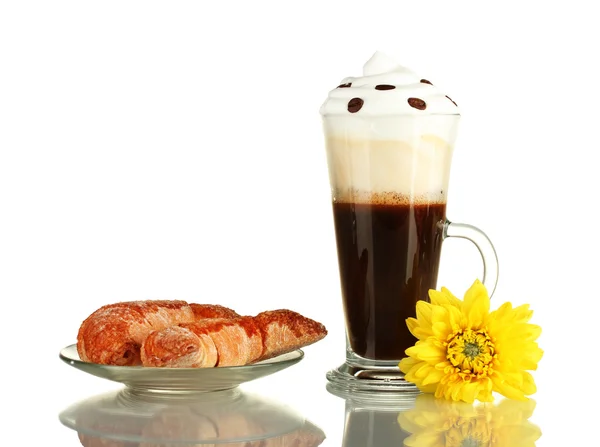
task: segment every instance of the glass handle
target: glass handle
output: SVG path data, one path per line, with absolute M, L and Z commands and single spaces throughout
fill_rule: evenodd
M 492 243 L 485 233 L 472 225 L 455 223 L 446 220 L 444 227 L 443 238 L 450 237 L 454 237 L 467 239 L 474 243 L 479 251 L 483 261 L 483 275 L 482 282 L 487 289 L 491 298 L 496 288 L 499 273 L 498 260 L 496 252 Z

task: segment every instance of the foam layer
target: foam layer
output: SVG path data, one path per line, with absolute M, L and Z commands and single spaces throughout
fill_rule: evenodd
M 394 204 L 423 203 L 445 203 L 449 178 L 452 148 L 444 139 L 432 134 L 425 134 L 410 143 L 403 141 L 384 141 L 345 139 L 333 136 L 326 139 L 329 173 L 332 190 L 333 201 L 340 202 Z
M 440 205 L 446 204 L 446 198 L 422 197 L 413 197 L 393 192 L 384 192 L 378 193 L 372 192 L 366 193 L 362 193 L 358 191 L 333 191 L 333 202 L 343 204 L 381 205 L 390 206 L 399 206 Z

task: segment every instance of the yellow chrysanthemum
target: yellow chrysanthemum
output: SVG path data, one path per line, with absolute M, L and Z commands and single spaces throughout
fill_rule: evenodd
M 526 304 L 513 309 L 511 303 L 506 303 L 490 313 L 490 300 L 485 286 L 477 280 L 466 293 L 462 302 L 444 287 L 441 291 L 429 290 L 431 302 L 419 301 L 416 308 L 417 318 L 407 318 L 408 328 L 418 340 L 414 346 L 406 350 L 407 357 L 400 361 L 399 366 L 407 381 L 414 382 L 421 391 L 432 393 L 437 397 L 472 403 L 476 399 L 486 402 L 493 401 L 492 392 L 497 392 L 509 398 L 526 401 L 526 396 L 535 393 L 536 387 L 532 376 L 526 370 L 535 370 L 543 354 L 536 341 L 542 331 L 539 326 L 528 323 L 533 313 Z
M 525 402 L 504 399 L 497 405 L 486 403 L 475 406 L 462 402 L 453 402 L 437 399 L 430 395 L 419 395 L 416 400 L 414 408 L 398 415 L 398 422 L 401 428 L 411 435 L 403 441 L 406 447 L 437 447 L 441 446 L 452 447 L 534 447 L 536 442 L 541 436 L 541 429 L 528 421 L 535 408 L 535 402 L 531 399 Z

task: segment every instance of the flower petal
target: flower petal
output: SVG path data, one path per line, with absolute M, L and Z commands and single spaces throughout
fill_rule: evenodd
M 479 394 L 477 395 L 477 399 L 482 402 L 493 402 L 494 398 L 492 392 L 487 390 L 479 390 Z
M 420 326 L 418 320 L 414 318 L 411 317 L 406 319 L 406 323 L 409 330 L 413 335 L 415 335 L 414 330 Z
M 425 362 L 424 362 L 417 368 L 417 367 L 413 368 L 415 377 L 421 379 L 425 378 L 430 372 L 435 371 L 435 368 L 429 364 Z
M 441 291 L 446 297 L 449 303 L 453 306 L 459 309 L 461 309 L 463 304 L 461 300 L 451 293 L 450 290 L 445 287 L 441 287 Z
M 529 304 L 524 304 L 513 309 L 513 311 L 515 315 L 515 321 L 517 322 L 524 323 L 528 322 L 531 318 L 533 314 L 533 311 L 529 309 Z
M 510 399 L 518 400 L 523 401 L 527 399 L 522 391 L 517 388 L 510 385 L 506 382 L 497 382 L 499 383 L 494 382 L 494 391 L 495 391 Z
M 406 374 L 413 368 L 418 364 L 422 362 L 414 358 L 410 357 L 404 357 L 399 363 L 399 369 L 405 374 Z
M 442 378 L 444 375 L 443 371 L 440 371 L 434 368 L 433 368 L 427 372 L 429 373 L 422 379 L 421 383 L 422 386 L 435 384 L 439 383 Z
M 446 288 L 442 288 L 441 291 L 433 290 L 429 290 L 429 297 L 432 304 L 440 306 L 447 307 L 451 306 L 460 309 L 463 303 L 457 298 Z
M 438 347 L 433 344 L 426 341 L 418 341 L 414 346 L 407 349 L 405 353 L 409 356 L 414 357 L 424 361 L 430 362 L 431 364 L 435 364 L 445 359 L 445 351 L 441 348 Z
M 513 375 L 512 380 L 512 384 L 510 379 L 507 379 L 507 375 L 504 375 L 496 371 L 492 378 L 493 386 L 493 391 L 495 391 L 510 399 L 521 400 L 527 400 L 521 387 L 522 385 L 517 383 L 519 382 L 515 380 Z M 523 377 L 519 377 L 520 381 L 523 382 Z
M 422 300 L 418 300 L 416 306 L 416 315 L 418 320 L 420 324 L 424 324 L 431 325 L 432 323 L 432 305 Z
M 489 314 L 490 302 L 486 287 L 477 279 L 472 286 L 467 291 L 464 298 L 463 311 L 469 320 L 469 324 L 472 329 L 480 329 L 486 321 Z
M 535 384 L 534 380 L 531 374 L 525 371 L 522 372 L 523 376 L 523 380 L 522 389 L 524 394 L 527 395 L 531 395 L 537 392 L 537 388 Z
M 448 337 L 452 332 L 452 328 L 449 313 L 449 309 L 445 308 L 441 306 L 433 306 L 432 319 L 432 327 L 433 335 L 438 339 L 442 341 L 446 341 Z
M 450 328 L 451 332 L 455 333 L 462 329 L 466 329 L 468 325 L 467 321 L 460 309 L 451 306 L 447 308 L 448 312 L 448 317 L 450 324 Z
M 462 388 L 463 388 L 462 392 L 461 399 L 462 400 L 468 403 L 473 403 L 479 392 L 482 385 L 476 381 L 469 383 L 465 383 Z

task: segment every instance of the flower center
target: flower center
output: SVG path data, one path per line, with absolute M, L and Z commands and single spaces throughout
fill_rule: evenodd
M 459 374 L 464 378 L 476 376 L 487 376 L 491 371 L 491 364 L 495 354 L 495 348 L 493 343 L 485 330 L 461 330 L 455 334 L 448 344 L 446 357 Z
M 480 447 L 481 445 L 481 443 L 477 440 L 470 437 L 466 437 L 462 442 L 460 447 Z
M 480 353 L 479 345 L 474 343 L 468 342 L 465 345 L 463 352 L 466 356 L 470 358 L 471 360 L 478 356 Z

